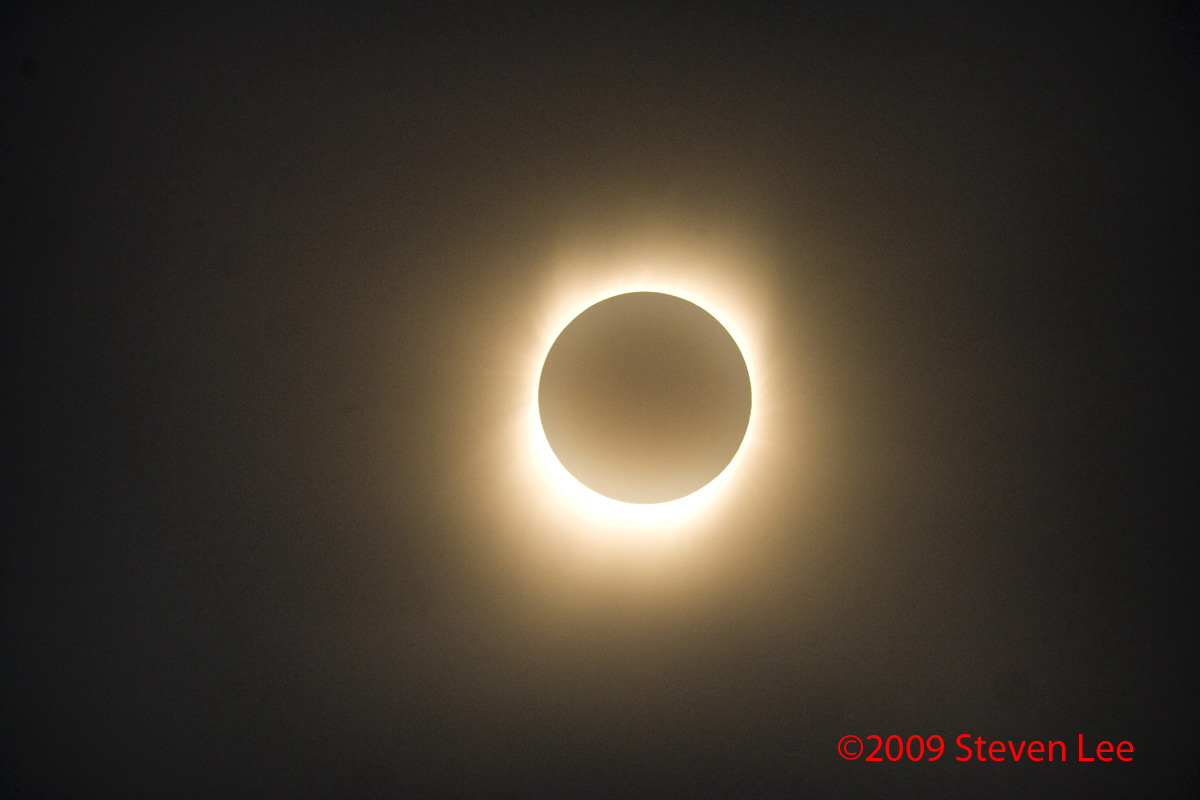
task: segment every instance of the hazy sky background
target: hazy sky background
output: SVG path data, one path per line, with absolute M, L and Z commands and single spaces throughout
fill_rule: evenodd
M 105 4 L 6 4 L 0 14 L 0 193 L 9 371 L 9 487 L 0 564 L 0 795 L 19 797 L 613 797 L 1182 796 L 1196 792 L 1194 559 L 1181 389 L 1190 369 L 1179 343 L 1192 310 L 1183 281 L 1197 266 L 1198 14 L 1190 2 L 1052 11 L 1039 4 L 848 5 L 805 11 L 545 13 L 398 12 L 398 3 L 117 9 Z M 746 254 L 749 290 L 766 297 L 781 375 L 804 422 L 773 433 L 780 466 L 711 532 L 706 576 L 664 591 L 643 574 L 554 582 L 582 572 L 519 544 L 509 499 L 481 491 L 508 468 L 489 439 L 515 400 L 495 392 L 563 252 L 604 257 L 658 244 Z M 1133 740 L 1133 764 L 870 764 L 837 758 L 840 735 L 966 733 L 992 738 Z

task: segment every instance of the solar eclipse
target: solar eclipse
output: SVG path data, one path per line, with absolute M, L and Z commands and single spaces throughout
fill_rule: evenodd
M 515 469 L 505 478 L 516 507 L 537 513 L 546 530 L 569 531 L 595 543 L 698 540 L 725 516 L 733 500 L 752 502 L 765 469 L 779 466 L 774 448 L 764 448 L 764 426 L 781 432 L 776 384 L 770 364 L 780 360 L 764 339 L 771 315 L 769 302 L 762 295 L 764 272 L 741 252 L 713 245 L 707 253 L 688 252 L 663 241 L 653 257 L 636 251 L 609 255 L 601 261 L 587 254 L 569 257 L 550 269 L 529 312 L 533 323 L 520 358 L 520 401 L 508 445 Z

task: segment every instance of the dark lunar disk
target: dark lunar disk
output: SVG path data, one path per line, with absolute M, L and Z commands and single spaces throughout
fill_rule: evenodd
M 751 408 L 751 387 L 744 357 L 729 332 L 707 311 L 679 297 L 655 292 L 634 292 L 610 297 L 586 309 L 561 332 L 547 355 L 540 380 L 538 398 L 541 421 L 551 448 L 565 468 L 585 485 L 610 498 L 633 503 L 661 503 L 690 494 L 716 477 L 730 462 L 744 439 Z

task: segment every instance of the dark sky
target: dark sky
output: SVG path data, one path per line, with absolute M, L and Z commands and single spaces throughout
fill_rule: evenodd
M 0 11 L 0 174 L 9 419 L 0 577 L 0 797 L 1183 797 L 1197 793 L 1194 589 L 1193 452 L 1180 422 L 1192 304 L 1183 279 L 1198 264 L 1198 13 L 1193 3 L 1082 4 L 1067 10 L 1010 3 L 834 4 L 821 10 L 572 14 L 398 12 L 407 3 L 116 8 L 109 4 L 6 3 Z M 780 354 L 770 368 L 802 388 L 809 439 L 768 431 L 812 479 L 754 493 L 716 535 L 726 563 L 674 594 L 613 570 L 562 592 L 554 553 L 522 554 L 505 499 L 478 490 L 509 467 L 485 442 L 510 399 L 488 389 L 562 249 L 603 253 L 632 238 L 744 243 L 763 263 Z M 1130 764 L 865 763 L 838 758 L 837 739 L 848 733 L 1133 741 Z

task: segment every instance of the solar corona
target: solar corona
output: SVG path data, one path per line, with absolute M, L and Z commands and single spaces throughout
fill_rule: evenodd
M 540 357 L 530 405 L 529 429 L 531 444 L 543 474 L 566 504 L 588 520 L 661 526 L 688 521 L 726 489 L 744 456 L 756 415 L 754 376 L 744 337 L 721 310 L 678 289 L 656 286 L 634 286 L 588 298 L 561 316 Z

